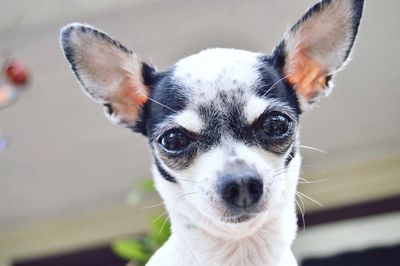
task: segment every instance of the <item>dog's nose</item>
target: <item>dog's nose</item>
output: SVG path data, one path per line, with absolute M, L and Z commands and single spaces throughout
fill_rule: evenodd
M 258 174 L 254 173 L 246 173 L 244 174 L 234 175 L 230 175 L 223 177 L 220 187 L 220 193 L 223 200 L 230 206 L 238 208 L 246 208 L 255 205 L 260 199 L 263 192 L 263 182 L 261 178 Z

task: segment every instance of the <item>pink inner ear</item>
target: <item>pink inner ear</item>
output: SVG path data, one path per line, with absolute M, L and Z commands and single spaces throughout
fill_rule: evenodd
M 326 85 L 326 73 L 324 69 L 320 63 L 310 57 L 304 49 L 300 49 L 296 54 L 293 59 L 292 65 L 286 74 L 290 83 L 295 86 L 297 93 L 310 100 L 318 94 Z
M 146 86 L 140 82 L 135 82 L 136 78 L 130 73 L 126 73 L 126 78 L 122 81 L 118 90 L 108 99 L 111 103 L 115 115 L 119 117 L 122 123 L 133 124 L 137 121 L 140 109 L 149 99 L 148 97 L 149 93 L 147 86 Z

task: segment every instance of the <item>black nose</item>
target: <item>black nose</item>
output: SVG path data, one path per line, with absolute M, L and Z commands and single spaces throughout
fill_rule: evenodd
M 234 176 L 230 175 L 222 178 L 220 188 L 220 193 L 223 200 L 229 205 L 238 208 L 246 208 L 256 204 L 260 199 L 263 192 L 263 184 L 262 180 L 260 176 L 256 174 L 248 175 L 239 175 Z

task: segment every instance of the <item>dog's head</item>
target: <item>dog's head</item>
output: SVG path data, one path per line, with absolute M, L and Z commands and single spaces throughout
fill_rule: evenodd
M 229 49 L 209 49 L 183 59 L 165 71 L 158 71 L 152 66 L 141 61 L 138 56 L 104 33 L 87 25 L 71 24 L 62 30 L 61 41 L 66 56 L 84 89 L 93 99 L 102 104 L 108 117 L 112 120 L 146 136 L 152 149 L 157 188 L 162 195 L 171 214 L 178 213 L 187 217 L 191 223 L 198 225 L 206 221 L 220 229 L 250 226 L 254 229 L 266 219 L 275 215 L 293 204 L 300 162 L 298 146 L 299 115 L 319 98 L 329 92 L 332 77 L 346 61 L 356 36 L 364 2 L 360 0 L 325 0 L 310 9 L 287 33 L 272 55 Z

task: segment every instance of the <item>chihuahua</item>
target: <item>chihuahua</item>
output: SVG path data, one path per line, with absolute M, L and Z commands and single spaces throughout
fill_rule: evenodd
M 137 55 L 105 33 L 88 25 L 75 23 L 68 25 L 61 30 L 61 45 L 74 73 L 88 95 L 97 102 L 103 105 L 105 113 L 112 122 L 122 125 L 147 137 L 152 153 L 153 171 L 156 188 L 163 199 L 171 221 L 172 234 L 168 240 L 153 256 L 147 265 L 151 266 L 208 265 L 222 265 L 289 266 L 298 265 L 290 249 L 297 230 L 295 197 L 301 162 L 299 151 L 299 117 L 302 112 L 309 109 L 323 96 L 328 95 L 332 86 L 332 78 L 347 61 L 357 33 L 364 4 L 364 0 L 322 0 L 311 8 L 284 36 L 271 55 L 240 50 L 215 48 L 204 50 L 181 60 L 164 71 L 159 71 L 153 66 L 140 60 Z

